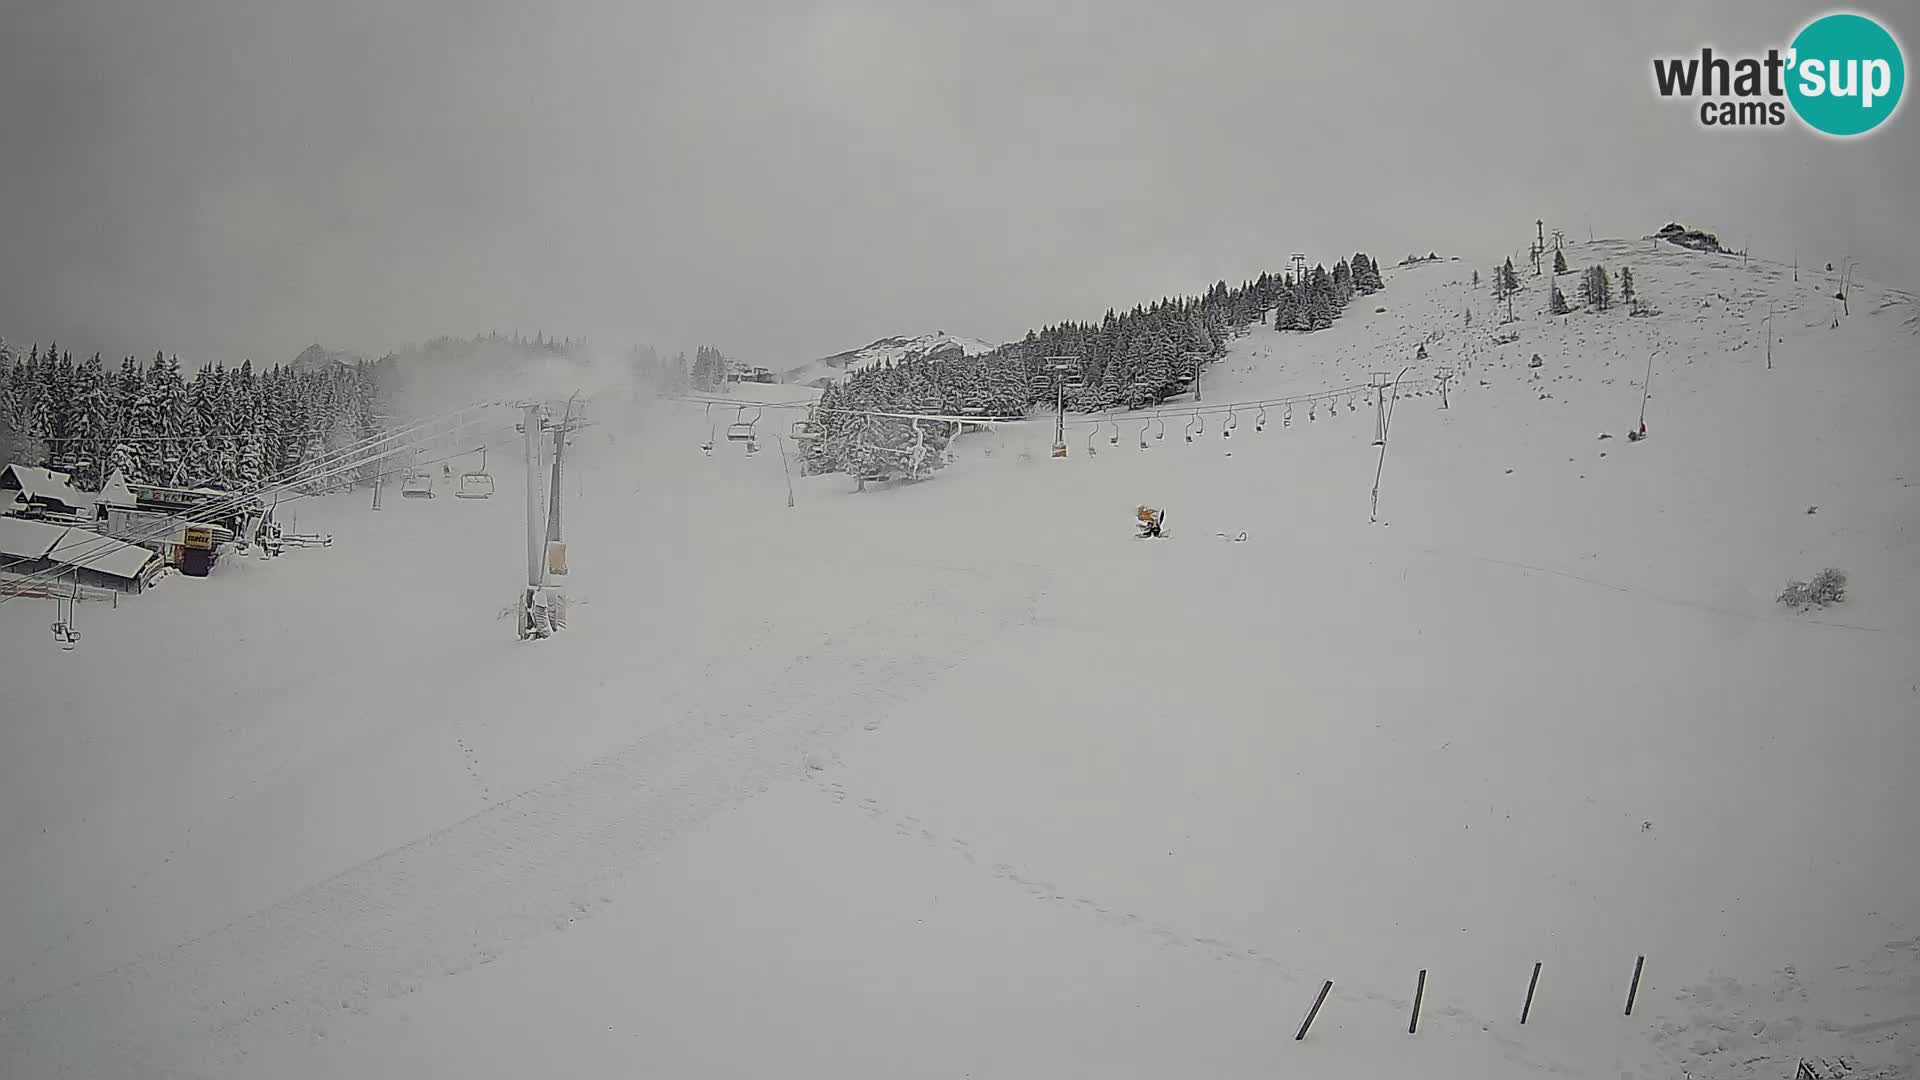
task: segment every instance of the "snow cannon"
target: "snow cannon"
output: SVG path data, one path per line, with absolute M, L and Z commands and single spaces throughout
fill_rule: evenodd
M 1136 525 L 1139 531 L 1137 536 L 1144 538 L 1161 536 L 1164 514 L 1163 510 L 1142 505 L 1136 508 Z

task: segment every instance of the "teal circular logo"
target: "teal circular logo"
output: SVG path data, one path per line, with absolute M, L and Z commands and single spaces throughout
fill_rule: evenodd
M 1873 19 L 1853 13 L 1833 13 L 1815 20 L 1802 29 L 1791 43 L 1791 65 L 1787 93 L 1795 111 L 1806 124 L 1823 134 L 1846 137 L 1867 133 L 1886 121 L 1897 109 L 1904 86 L 1904 62 L 1900 47 L 1890 32 Z

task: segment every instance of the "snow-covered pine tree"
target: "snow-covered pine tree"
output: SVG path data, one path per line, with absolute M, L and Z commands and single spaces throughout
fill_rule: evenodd
M 1554 252 L 1553 267 L 1553 273 L 1557 275 L 1569 272 L 1568 265 L 1564 256 L 1564 252 L 1557 247 Z
M 1363 253 L 1356 253 L 1349 262 L 1351 277 L 1354 290 L 1358 295 L 1370 295 L 1378 289 L 1374 276 L 1377 272 L 1370 259 Z
M 47 358 L 51 363 L 43 362 L 42 375 L 45 385 L 50 465 L 68 464 L 78 453 L 74 439 L 78 426 L 74 397 L 75 370 L 70 353 L 62 353 L 50 345 Z
M 1308 292 L 1308 313 L 1309 330 L 1320 330 L 1330 327 L 1338 311 L 1331 278 L 1324 266 L 1316 264 L 1309 283 Z
M 127 355 L 121 362 L 114 389 L 114 403 L 118 427 L 123 429 L 131 423 L 133 406 L 144 391 L 144 379 L 139 363 L 133 355 Z
M 1477 269 L 1472 272 L 1471 283 L 1471 288 L 1478 290 L 1477 289 L 1480 283 L 1480 275 Z
M 170 484 L 168 464 L 167 421 L 164 411 L 164 393 L 160 384 L 164 375 L 164 357 L 156 354 L 155 361 L 144 370 L 141 389 L 131 408 L 126 439 L 132 444 L 136 459 L 136 468 L 128 474 L 130 481 L 151 484 Z
M 1630 267 L 1623 265 L 1620 272 L 1620 279 L 1621 299 L 1630 305 L 1637 306 L 1637 302 L 1634 279 Z
M 199 369 L 187 384 L 188 413 L 192 417 L 190 433 L 177 445 L 181 471 L 193 484 L 219 484 L 222 471 L 219 462 L 221 456 L 219 435 L 222 423 L 219 387 L 216 382 L 223 377 L 223 370 L 210 366 Z
M 44 364 L 36 344 L 30 347 L 25 364 L 17 365 L 15 377 L 19 384 L 16 437 L 24 449 L 22 455 L 29 464 L 44 464 L 47 458 L 50 421 L 45 381 Z
M 167 437 L 165 457 L 171 476 L 168 483 L 186 482 L 181 466 L 180 447 L 194 436 L 195 421 L 188 401 L 186 387 L 177 357 L 169 354 L 158 383 L 161 394 L 160 409 L 163 425 L 163 434 Z
M 112 404 L 108 383 L 109 377 L 104 370 L 100 356 L 96 353 L 75 371 L 73 394 L 75 427 L 71 434 L 75 437 L 73 456 L 87 464 L 75 477 L 76 482 L 96 491 L 104 481 L 106 460 L 110 451 L 113 425 Z
M 1570 309 L 1564 296 L 1556 283 L 1551 286 L 1550 299 L 1550 312 L 1555 316 L 1568 314 Z
M 1502 295 L 1510 294 L 1518 291 L 1520 287 L 1519 280 L 1515 272 L 1510 256 L 1504 262 L 1501 269 L 1502 281 Z
M 1604 312 L 1611 307 L 1609 276 L 1604 266 L 1596 265 L 1588 268 L 1583 273 L 1582 291 L 1587 304 L 1595 310 Z
M 139 463 L 134 444 L 126 442 L 120 442 L 113 445 L 107 458 L 107 472 L 108 476 L 117 471 L 131 482 L 138 482 Z
M 1284 276 L 1276 294 L 1273 322 L 1275 330 L 1286 331 L 1304 329 L 1302 322 L 1302 306 L 1297 284 L 1292 275 L 1288 274 Z
M 23 440 L 20 435 L 19 406 L 21 391 L 20 381 L 16 376 L 18 369 L 9 350 L 0 347 L 0 461 L 10 462 L 25 459 Z

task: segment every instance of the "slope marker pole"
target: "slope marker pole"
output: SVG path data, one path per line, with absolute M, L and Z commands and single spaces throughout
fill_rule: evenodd
M 1542 966 L 1542 962 L 1536 962 L 1533 968 L 1524 1006 L 1520 1019 L 1522 1026 L 1526 1023 L 1529 1016 Z
M 1328 995 L 1333 985 L 1332 980 L 1326 980 L 1319 992 L 1316 999 L 1299 1028 L 1295 1037 L 1296 1041 L 1304 1041 L 1310 1026 Z
M 1626 1002 L 1624 1015 L 1631 1016 L 1646 956 L 1642 955 L 1637 958 Z
M 1424 990 L 1427 974 L 1427 969 L 1421 969 L 1418 974 L 1416 989 L 1408 1031 L 1409 1035 L 1416 1032 L 1424 995 Z

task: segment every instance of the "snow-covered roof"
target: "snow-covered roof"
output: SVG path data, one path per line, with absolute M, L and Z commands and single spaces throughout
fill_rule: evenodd
M 137 506 L 137 500 L 130 488 L 123 472 L 116 469 L 109 477 L 96 498 L 97 503 L 110 506 L 131 508 Z
M 0 517 L 0 555 L 10 560 L 36 560 L 49 558 L 86 569 L 129 579 L 137 577 L 150 561 L 158 558 L 152 551 L 103 536 L 89 530 L 12 517 Z
M 67 527 L 14 517 L 0 517 L 0 554 L 9 559 L 22 559 L 31 560 L 43 558 L 65 534 Z
M 34 499 L 59 503 L 71 509 L 78 510 L 91 506 L 94 500 L 91 496 L 77 491 L 71 486 L 71 474 L 44 468 L 13 464 L 0 471 L 0 488 L 17 489 Z

